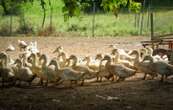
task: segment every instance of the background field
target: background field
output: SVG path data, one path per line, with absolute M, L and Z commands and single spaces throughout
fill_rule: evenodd
M 150 21 L 148 11 L 149 10 L 145 9 L 142 16 L 142 14 L 135 14 L 127 11 L 121 10 L 117 19 L 112 13 L 106 13 L 98 11 L 96 11 L 95 20 L 95 35 L 98 36 L 127 36 L 140 35 L 149 36 L 150 34 Z M 93 17 L 92 13 L 88 14 L 84 13 L 79 16 L 81 17 L 74 17 L 69 19 L 69 21 L 65 22 L 64 21 L 64 17 L 62 11 L 63 4 L 61 0 L 52 0 L 53 8 L 52 24 L 53 30 L 53 35 L 56 36 L 60 36 L 62 32 L 63 33 L 73 33 L 74 35 L 87 36 L 92 36 Z M 25 21 L 25 25 L 32 29 L 32 31 L 28 34 L 44 36 L 49 28 L 50 20 L 50 8 L 47 4 L 46 9 L 46 20 L 44 28 L 41 27 L 43 14 L 43 10 L 41 9 L 40 2 L 37 1 L 32 4 L 29 3 L 23 6 L 24 15 Z M 159 6 L 161 7 L 154 7 L 153 5 L 152 9 L 154 12 L 154 30 L 155 34 L 163 34 L 172 33 L 173 31 L 173 7 L 165 7 Z M 8 16 L 0 16 L 0 34 L 3 33 L 7 34 L 10 28 L 10 17 Z M 21 30 L 20 26 L 22 23 L 21 16 L 13 16 L 12 25 L 12 31 L 13 35 L 15 34 L 19 34 Z

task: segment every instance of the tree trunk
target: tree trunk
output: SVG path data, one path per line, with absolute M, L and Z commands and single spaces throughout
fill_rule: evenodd
M 46 17 L 46 12 L 45 5 L 45 1 L 43 0 L 39 0 L 41 1 L 41 5 L 43 10 L 43 17 L 42 24 L 42 28 L 44 28 L 45 21 Z
M 49 0 L 50 13 L 50 22 L 49 26 L 50 28 L 50 32 L 52 32 L 52 28 L 53 16 L 53 8 L 51 2 L 51 0 Z
M 44 12 L 43 17 L 42 24 L 42 28 L 44 28 L 45 20 L 46 16 L 46 12 L 44 8 L 43 10 L 43 14 Z

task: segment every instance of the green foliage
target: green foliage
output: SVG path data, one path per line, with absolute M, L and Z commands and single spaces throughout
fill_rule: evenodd
M 135 2 L 131 0 L 103 0 L 101 5 L 105 11 L 111 12 L 110 11 L 114 13 L 115 16 L 117 16 L 120 8 L 123 8 L 128 7 L 129 9 L 130 10 L 136 12 L 138 12 L 139 11 L 141 6 L 140 3 Z
M 112 10 L 120 8 L 122 6 L 126 6 L 128 2 L 127 0 L 103 0 L 101 5 L 103 6 L 104 10 L 108 11 L 112 11 Z
M 43 10 L 45 10 L 46 2 L 44 0 L 40 0 L 40 4 Z
M 137 3 L 131 0 L 102 0 L 101 6 L 102 6 L 104 10 L 110 12 L 110 11 L 114 13 L 114 15 L 116 15 L 117 17 L 120 8 L 127 7 L 132 11 L 137 12 L 139 11 L 141 6 L 140 3 Z M 84 7 L 88 6 L 90 4 L 91 0 L 90 1 L 86 0 L 63 0 L 64 4 L 64 6 L 62 10 L 64 14 L 64 19 L 65 21 L 69 19 L 69 17 L 75 16 L 79 16 L 81 12 L 82 10 L 83 12 Z M 95 0 L 92 0 L 92 2 L 95 2 Z
M 4 14 L 3 13 L 3 8 L 0 4 L 0 15 Z
M 64 14 L 64 19 L 66 22 L 69 18 L 70 17 L 75 16 L 79 16 L 81 12 L 81 10 L 83 10 L 85 6 L 89 5 L 85 2 L 81 2 L 81 0 L 63 0 L 64 4 L 64 8 L 63 6 L 62 10 Z
M 129 5 L 129 10 L 135 13 L 139 13 L 142 6 L 141 7 L 141 3 L 129 1 L 131 2 Z
M 4 13 L 4 15 L 18 15 L 22 13 L 22 9 L 21 8 L 23 4 L 28 2 L 32 2 L 34 0 L 2 0 L 0 1 L 0 5 L 3 9 Z

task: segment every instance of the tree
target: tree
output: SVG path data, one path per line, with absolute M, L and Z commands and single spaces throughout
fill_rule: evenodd
M 32 0 L 0 0 L 0 5 L 2 6 L 4 13 L 4 15 L 17 15 L 21 14 L 21 7 L 23 3 L 32 2 L 34 1 Z

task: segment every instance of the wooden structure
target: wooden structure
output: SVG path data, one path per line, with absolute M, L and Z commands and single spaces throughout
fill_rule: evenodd
M 169 50 L 173 50 L 173 33 L 170 34 L 160 35 L 155 36 L 154 33 L 154 29 L 153 16 L 153 12 L 150 12 L 150 17 L 151 31 L 150 35 L 151 39 L 150 41 L 143 41 L 141 42 L 144 47 L 149 46 L 150 46 L 154 49 L 157 49 L 161 47 L 159 46 L 165 47 L 165 49 Z
M 166 37 L 159 37 L 156 39 L 148 41 L 143 41 L 141 42 L 143 46 L 143 47 L 150 46 L 154 49 L 157 49 L 161 47 L 162 46 L 164 48 L 169 50 L 173 50 L 173 35 L 172 33 L 172 37 L 167 37 L 167 35 L 164 36 Z

